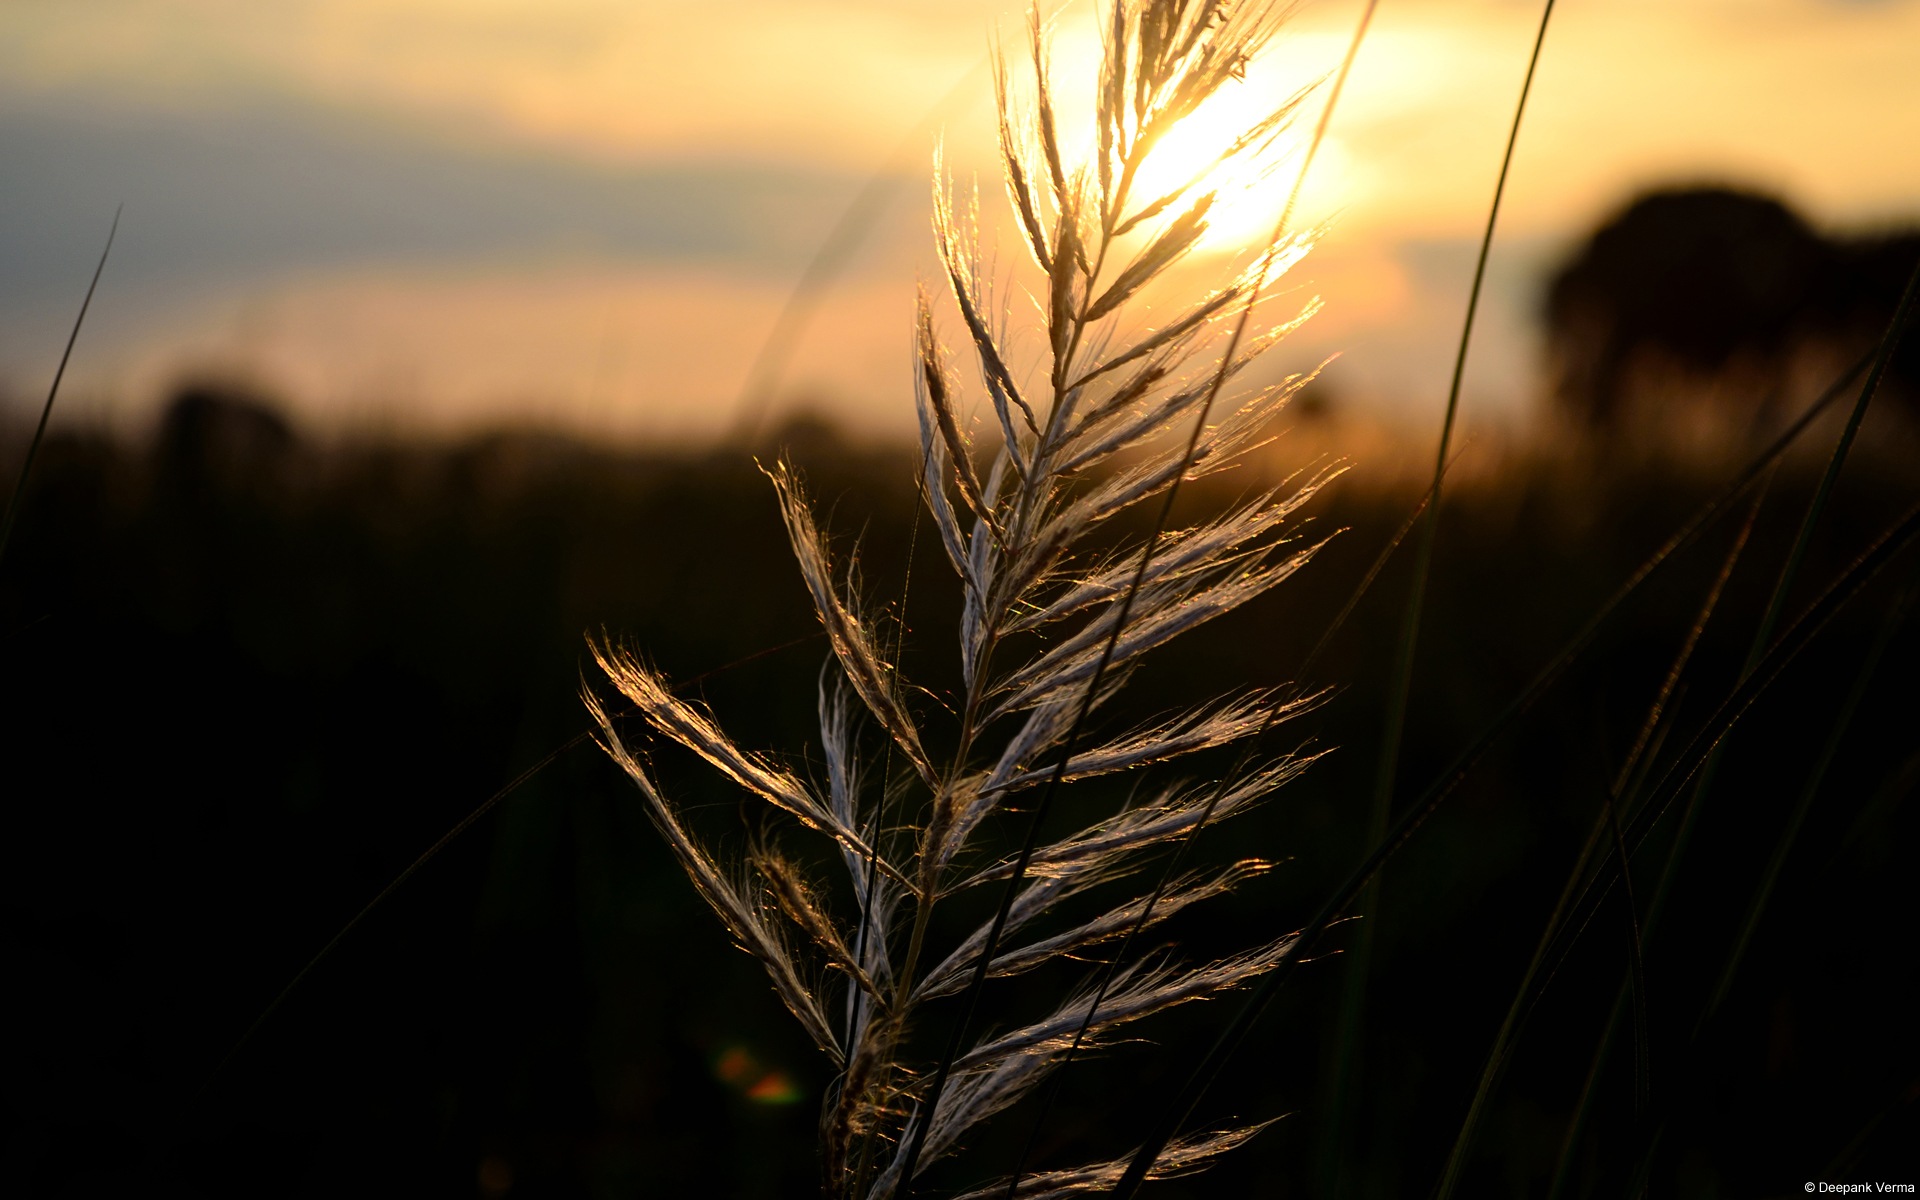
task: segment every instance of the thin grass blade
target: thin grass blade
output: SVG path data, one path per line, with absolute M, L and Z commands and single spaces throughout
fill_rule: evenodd
M 1654 738 L 1664 712 L 1742 554 L 1760 510 L 1761 492 L 1757 496 L 1697 615 L 1658 688 L 1635 741 L 1607 793 L 1603 809 L 1567 877 L 1485 1061 L 1476 1090 L 1451 1149 L 1435 1194 L 1436 1200 L 1449 1200 L 1456 1188 L 1486 1106 L 1502 1076 L 1528 1010 L 1534 984 L 1558 936 L 1603 835 L 1611 836 L 1619 864 L 1624 870 L 1628 858 L 1618 819 L 1620 799 Z M 1636 972 L 1638 976 L 1639 932 L 1636 919 L 1633 930 Z
M 108 236 L 66 343 L 4 516 L 0 518 L 0 562 L 3 560 L 45 432 L 64 374 L 111 250 L 123 207 L 117 206 Z
M 1726 998 L 1807 815 L 1840 748 L 1884 654 L 1910 614 L 1920 591 L 1910 587 L 1891 607 L 1879 633 L 1864 658 L 1855 681 L 1837 713 L 1830 732 L 1776 844 L 1709 999 L 1692 1032 L 1695 1040 Z
M 522 771 L 454 825 L 409 864 L 368 901 L 306 961 L 253 1020 L 202 1079 L 194 1094 L 203 1095 L 301 985 L 354 931 L 423 868 L 476 823 L 560 758 L 593 739 L 598 726 L 588 726 Z M 825 634 L 816 632 L 772 646 L 688 678 L 675 686 L 684 690 L 708 679 L 782 651 L 813 642 Z M 639 713 L 635 708 L 609 714 L 614 722 Z
M 1476 751 L 1466 755 L 1408 810 L 1342 886 L 1300 932 L 1291 952 L 1261 981 L 1200 1063 L 1134 1159 L 1141 1180 L 1153 1157 L 1185 1121 L 1304 954 L 1353 903 L 1377 872 L 1420 828 L 1469 770 L 1481 744 L 1476 742 Z M 1767 652 L 1756 671 L 1727 697 L 1658 786 L 1644 816 L 1649 826 L 1698 770 L 1713 747 L 1835 615 L 1896 558 L 1920 539 L 1920 507 L 1915 507 L 1873 544 Z M 1115 1196 L 1135 1195 L 1140 1181 L 1124 1178 Z M 1646 828 L 1635 828 L 1629 838 L 1630 851 L 1646 839 Z
M 1375 844 L 1385 834 L 1391 812 L 1426 587 L 1436 542 L 1442 485 L 1458 411 L 1462 383 L 1490 251 L 1520 129 L 1555 2 L 1546 0 L 1513 118 L 1478 254 L 1453 370 L 1431 484 L 1432 503 L 1428 507 L 1417 539 L 1412 582 L 1402 620 L 1389 687 L 1382 739 L 1376 755 L 1377 766 L 1366 844 Z M 1341 1006 L 1328 1108 L 1329 1129 L 1322 1141 L 1322 1190 L 1341 1193 L 1351 1120 L 1351 1082 L 1359 1053 L 1360 1015 L 1364 1008 L 1380 899 L 1377 882 L 1361 905 L 1372 918 L 1363 924 L 1348 956 L 1346 993 Z

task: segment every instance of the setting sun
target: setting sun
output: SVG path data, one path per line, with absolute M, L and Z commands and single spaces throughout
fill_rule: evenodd
M 1211 190 L 1216 198 L 1208 214 L 1208 230 L 1195 249 L 1201 253 L 1233 253 L 1262 242 L 1271 234 L 1297 176 L 1311 132 L 1300 115 L 1263 145 L 1223 159 L 1241 136 L 1269 114 L 1273 98 L 1243 85 L 1218 95 L 1182 122 L 1149 153 L 1135 186 L 1143 203 L 1191 183 L 1194 197 Z M 1323 142 L 1313 168 L 1317 176 L 1337 159 L 1330 142 Z

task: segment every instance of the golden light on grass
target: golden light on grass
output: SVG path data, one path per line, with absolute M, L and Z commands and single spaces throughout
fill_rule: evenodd
M 1193 182 L 1195 192 L 1212 191 L 1217 198 L 1208 213 L 1208 229 L 1194 249 L 1199 254 L 1224 254 L 1257 249 L 1265 243 L 1286 203 L 1311 131 L 1296 126 L 1280 130 L 1264 148 L 1229 156 L 1237 138 L 1273 108 L 1274 98 L 1246 84 L 1218 94 L 1175 127 L 1174 133 L 1155 146 L 1138 177 L 1141 195 L 1162 195 Z M 1330 137 L 1322 142 L 1315 164 L 1316 178 L 1332 167 L 1336 174 L 1345 154 Z
M 1269 130 L 1248 145 L 1240 142 L 1298 94 L 1299 87 L 1338 56 L 1337 38 L 1310 38 L 1307 50 L 1291 47 L 1285 70 L 1260 62 L 1206 99 L 1155 142 L 1131 184 L 1138 208 L 1146 208 L 1152 199 L 1182 193 L 1184 198 L 1140 225 L 1133 237 L 1153 237 L 1203 193 L 1215 196 L 1206 214 L 1207 229 L 1190 251 L 1203 258 L 1255 251 L 1266 242 L 1293 186 L 1308 140 L 1319 97 L 1310 97 L 1291 122 Z M 1067 13 L 1049 34 L 1049 57 L 1060 66 L 1062 77 L 1095 78 L 1104 51 L 1099 29 L 1090 21 L 1070 19 L 1085 14 Z M 1095 154 L 1094 89 L 1062 89 L 1052 97 L 1069 163 L 1091 163 Z M 1314 167 L 1315 199 L 1326 208 L 1325 197 L 1335 194 L 1349 156 L 1333 137 L 1322 142 Z M 1019 38 L 1003 28 L 1002 44 L 1018 45 Z

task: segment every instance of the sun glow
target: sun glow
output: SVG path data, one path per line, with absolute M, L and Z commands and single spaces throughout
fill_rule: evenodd
M 1136 208 L 1190 183 L 1187 205 L 1209 191 L 1216 195 L 1207 217 L 1208 229 L 1196 247 L 1199 253 L 1232 254 L 1262 242 L 1271 235 L 1298 176 L 1310 135 L 1298 121 L 1277 131 L 1264 146 L 1255 146 L 1222 160 L 1238 139 L 1270 113 L 1274 97 L 1246 85 L 1220 93 L 1180 123 L 1148 155 L 1135 181 Z M 1342 154 L 1330 139 L 1322 142 L 1313 169 L 1317 180 L 1332 168 L 1336 175 Z M 1186 205 L 1169 206 L 1169 219 Z

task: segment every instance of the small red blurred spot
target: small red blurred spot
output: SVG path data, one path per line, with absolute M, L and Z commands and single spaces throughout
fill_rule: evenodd
M 799 1090 L 785 1073 L 765 1066 L 744 1046 L 731 1046 L 722 1050 L 714 1060 L 713 1069 L 716 1078 L 738 1090 L 746 1098 L 760 1104 L 783 1105 L 796 1102 L 801 1098 Z
M 750 1051 L 741 1046 L 726 1048 L 714 1062 L 714 1073 L 721 1081 L 737 1086 L 746 1086 L 751 1078 L 760 1075 L 760 1067 Z
M 781 1105 L 794 1103 L 800 1099 L 800 1093 L 789 1078 L 779 1071 L 769 1071 L 745 1091 L 746 1097 L 762 1104 Z

